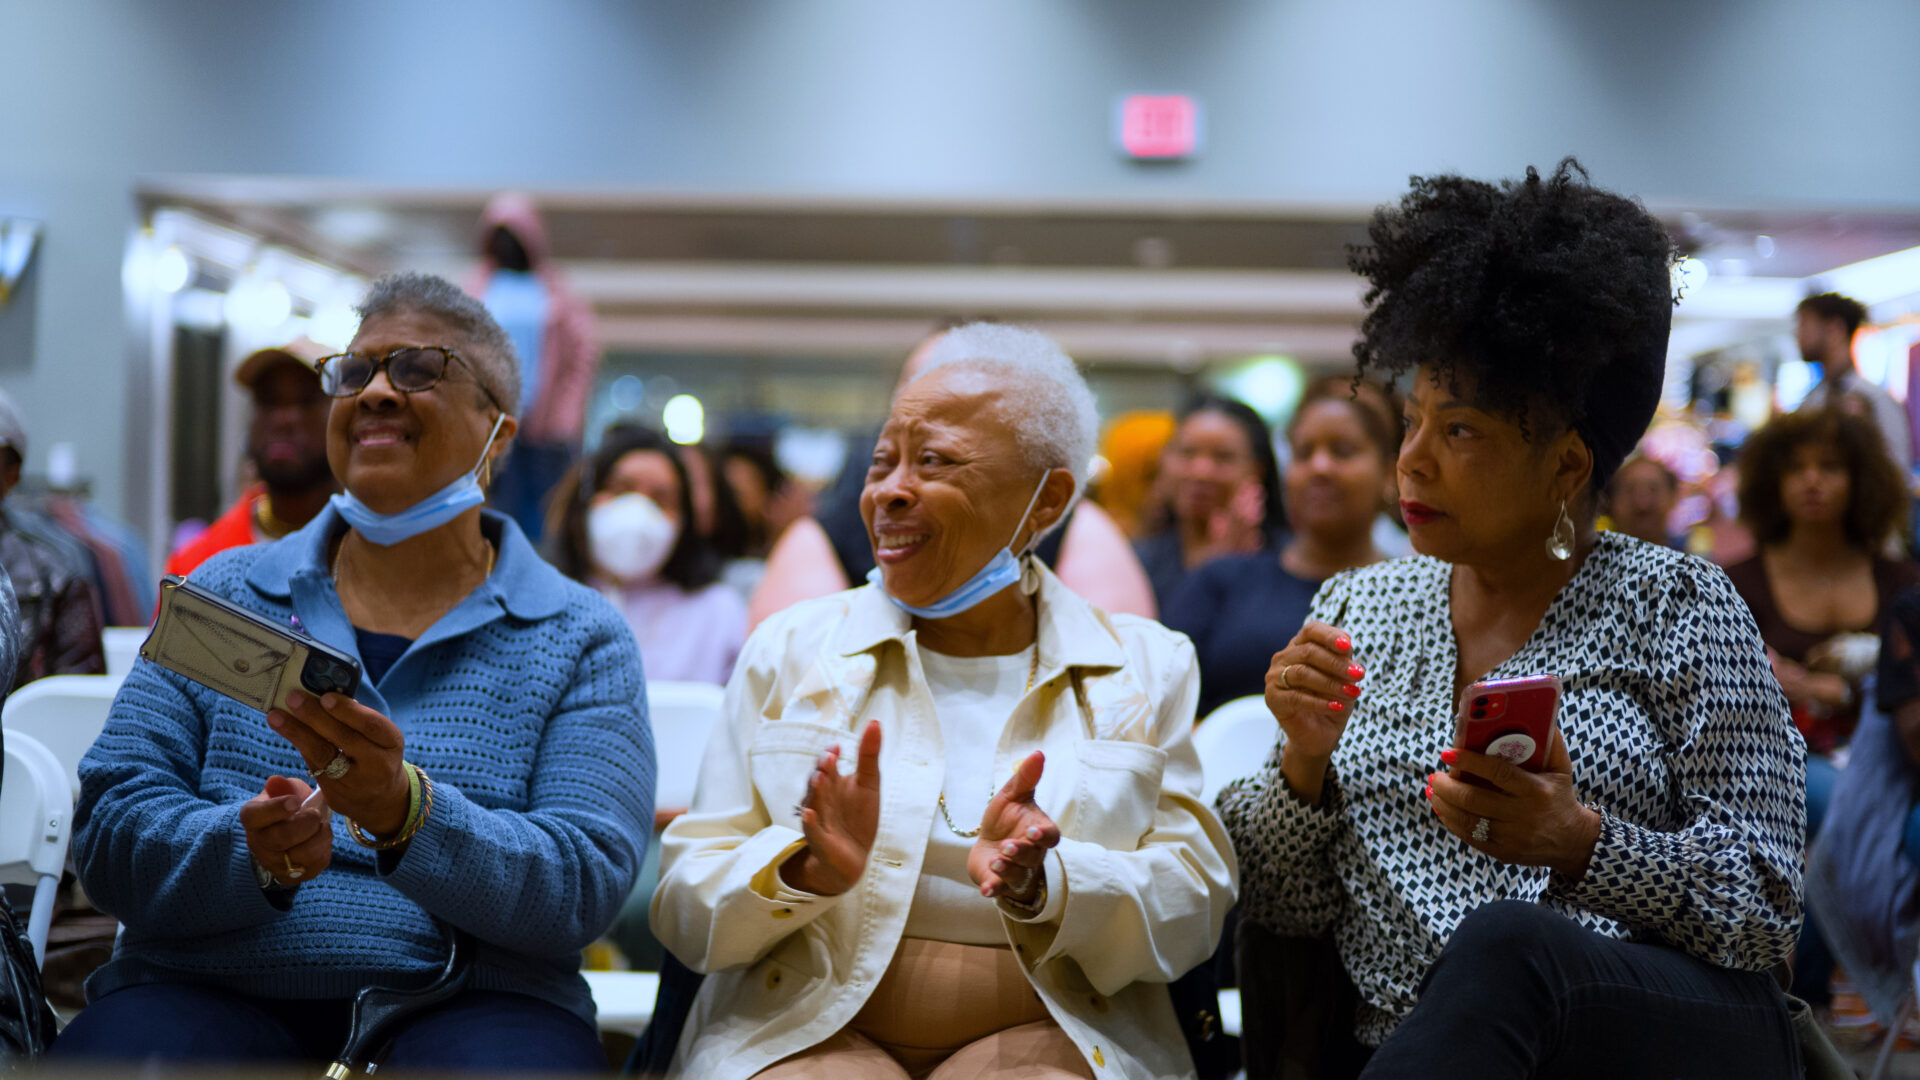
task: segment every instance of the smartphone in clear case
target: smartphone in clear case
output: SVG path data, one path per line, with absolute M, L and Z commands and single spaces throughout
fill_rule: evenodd
M 317 696 L 330 692 L 354 695 L 362 673 L 355 658 L 292 628 L 276 624 L 178 576 L 172 574 L 161 581 L 159 612 L 152 630 L 140 649 L 141 657 L 263 713 L 274 708 L 284 709 L 287 695 L 296 689 Z

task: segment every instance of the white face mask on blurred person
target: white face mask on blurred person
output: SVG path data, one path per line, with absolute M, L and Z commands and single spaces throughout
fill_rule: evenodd
M 632 583 L 652 578 L 668 558 L 678 538 L 679 526 L 645 495 L 630 493 L 598 503 L 589 510 L 587 528 L 591 558 L 598 569 L 621 582 Z

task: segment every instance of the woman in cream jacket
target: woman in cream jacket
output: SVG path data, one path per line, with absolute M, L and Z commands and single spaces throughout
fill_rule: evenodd
M 691 967 L 708 973 L 675 1057 L 675 1073 L 706 1078 L 889 1078 L 931 1076 L 1181 1077 L 1193 1071 L 1164 986 L 1210 955 L 1235 892 L 1236 864 L 1217 818 L 1200 802 L 1201 770 L 1190 740 L 1198 673 L 1187 639 L 1147 620 L 1101 613 L 1023 554 L 1071 505 L 1092 455 L 1095 419 L 1091 394 L 1058 346 L 1034 332 L 979 324 L 950 333 L 924 373 L 902 392 L 876 448 L 861 506 L 880 565 L 869 586 L 800 604 L 766 621 L 749 640 L 727 690 L 724 721 L 709 745 L 692 810 L 669 829 L 651 921 L 664 943 Z

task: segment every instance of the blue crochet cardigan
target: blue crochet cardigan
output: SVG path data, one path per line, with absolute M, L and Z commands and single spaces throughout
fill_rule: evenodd
M 488 511 L 482 528 L 500 549 L 493 574 L 407 650 L 376 687 L 363 682 L 358 699 L 394 720 L 405 736 L 407 758 L 425 769 L 436 785 L 432 815 L 397 860 L 358 846 L 336 814 L 331 866 L 295 891 L 284 911 L 256 886 L 238 812 L 272 774 L 303 776 L 300 756 L 257 712 L 143 660 L 126 677 L 102 735 L 79 766 L 83 790 L 75 821 L 75 860 L 88 896 L 126 926 L 113 957 L 88 982 L 89 1000 L 132 984 L 169 981 L 214 984 L 252 997 L 347 998 L 369 983 L 424 985 L 443 962 L 447 944 L 432 917 L 470 930 L 480 942 L 472 986 L 539 996 L 594 1022 L 594 1006 L 580 970 L 580 950 L 606 930 L 630 892 L 651 835 L 655 762 L 640 661 L 632 633 L 608 603 L 543 562 L 513 523 Z M 357 656 L 355 635 L 328 576 L 323 556 L 342 521 L 329 509 L 306 528 L 276 543 L 224 552 L 195 571 L 193 581 L 276 622 L 298 621 L 314 637 Z

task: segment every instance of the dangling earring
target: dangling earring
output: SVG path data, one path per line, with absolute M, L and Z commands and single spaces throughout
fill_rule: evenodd
M 1563 500 L 1557 521 L 1545 545 L 1547 553 L 1556 560 L 1563 561 L 1570 559 L 1574 551 L 1575 533 L 1574 525 L 1567 512 L 1565 499 Z

